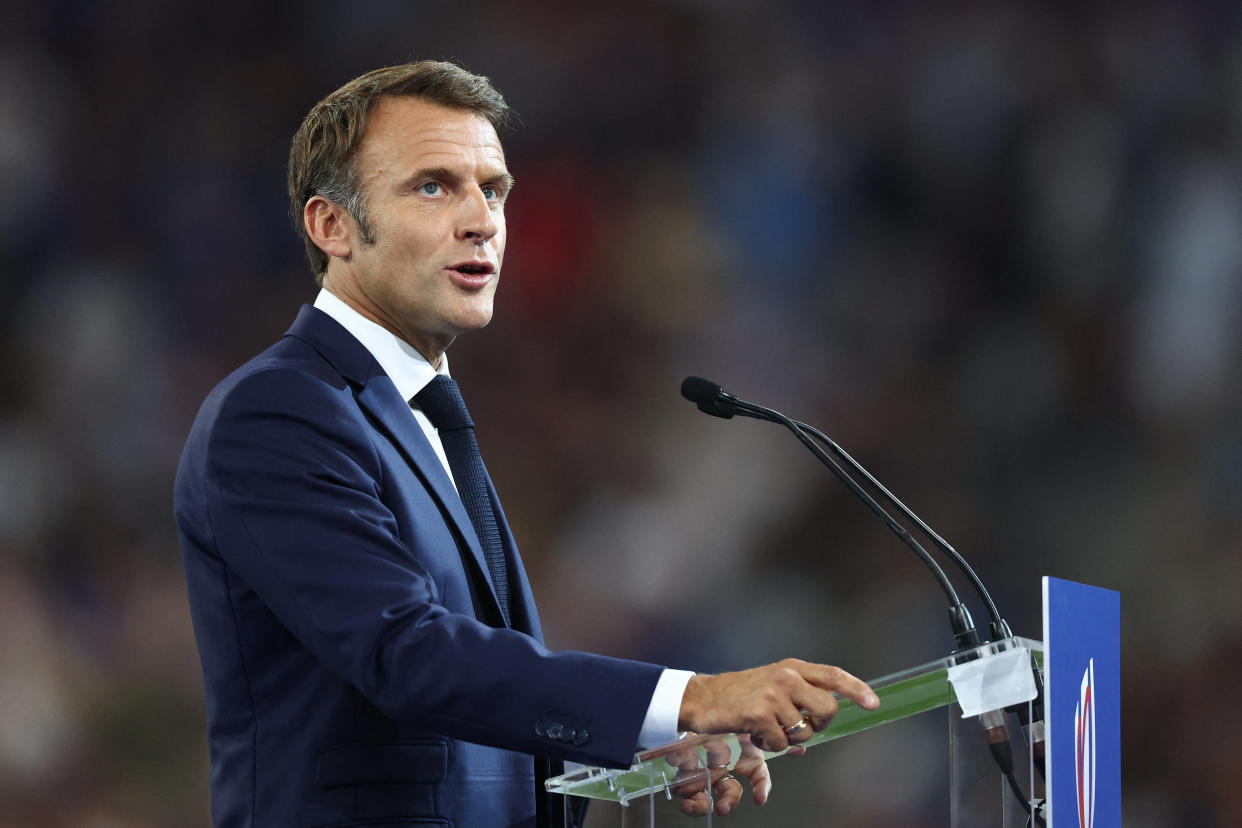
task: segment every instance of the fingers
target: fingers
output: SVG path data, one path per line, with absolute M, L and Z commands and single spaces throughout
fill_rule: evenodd
M 688 816 L 704 816 L 710 811 L 720 815 L 730 813 L 739 803 L 744 792 L 743 777 L 750 783 L 753 802 L 762 807 L 771 797 L 772 785 L 770 770 L 764 759 L 764 754 L 748 734 L 738 734 L 738 751 L 735 759 L 729 742 L 719 739 L 701 739 L 692 746 L 670 751 L 661 755 L 678 771 L 669 784 L 669 791 L 681 799 L 680 810 Z M 792 746 L 787 755 L 802 755 L 806 749 L 800 746 Z
M 664 756 L 678 771 L 669 786 L 671 792 L 681 798 L 681 811 L 690 816 L 704 816 L 711 810 L 723 816 L 733 810 L 740 801 L 744 791 L 743 777 L 750 783 L 754 803 L 764 805 L 770 797 L 772 787 L 771 774 L 761 751 L 746 734 L 738 736 L 737 753 L 732 749 L 729 741 L 709 738 L 700 740 L 696 746 L 668 752 Z M 796 747 L 790 752 L 801 753 L 805 749 Z
M 833 693 L 807 682 L 794 694 L 793 700 L 800 710 L 800 720 L 804 718 L 810 726 L 802 729 L 803 733 L 790 736 L 791 743 L 800 743 L 812 737 L 815 732 L 825 729 L 831 722 L 838 710 L 838 702 Z
M 664 755 L 664 759 L 672 766 L 683 770 L 697 766 L 698 756 L 696 752 L 690 747 L 676 748 Z
M 706 761 L 709 768 L 720 769 L 727 769 L 732 759 L 732 751 L 729 743 L 715 738 L 702 744 L 706 754 Z
M 776 752 L 783 751 L 793 743 L 803 741 L 811 737 L 814 732 L 810 727 L 804 726 L 798 729 L 797 724 L 803 720 L 803 714 L 799 706 L 789 700 L 779 704 L 780 710 L 766 718 L 761 726 L 754 728 L 751 732 L 753 741 L 764 750 Z
M 700 791 L 692 795 L 683 798 L 680 805 L 680 809 L 682 813 L 688 816 L 703 816 L 707 813 L 709 800 L 708 794 L 704 791 Z
M 794 724 L 783 728 L 788 745 L 796 745 L 810 740 L 815 733 L 828 727 L 838 711 L 839 705 L 835 693 L 847 697 L 865 709 L 873 709 L 878 706 L 879 700 L 869 686 L 851 674 L 837 667 L 787 660 L 788 664 L 797 671 L 804 681 L 803 685 L 790 696 L 798 707 L 802 718 Z
M 669 764 L 676 768 L 677 772 L 670 786 L 670 791 L 686 800 L 696 799 L 706 803 L 705 791 L 709 784 L 714 783 L 727 774 L 731 758 L 731 752 L 727 743 L 717 739 L 713 739 L 700 743 L 705 755 L 701 756 L 697 749 L 691 746 L 669 752 L 664 757 Z
M 688 815 L 702 816 L 712 809 L 721 816 L 732 810 L 740 799 L 744 786 L 729 770 L 733 762 L 733 750 L 729 742 L 720 739 L 709 738 L 699 741 L 697 748 L 689 747 L 666 754 L 665 759 L 679 770 L 670 787 L 672 792 L 682 798 L 681 810 Z M 759 753 L 751 747 L 752 754 Z
M 835 717 L 839 709 L 836 693 L 850 699 L 864 709 L 875 709 L 879 704 L 879 699 L 867 684 L 839 667 L 803 663 L 798 666 L 806 684 L 801 693 L 793 695 L 805 715 L 803 720 L 810 726 L 799 733 L 786 727 L 789 744 L 799 744 L 812 738 L 814 733 L 826 729 Z
M 764 805 L 769 798 L 772 786 L 770 771 L 761 755 L 756 758 L 744 757 L 737 762 L 734 771 L 745 775 L 751 786 L 753 801 L 758 805 Z
M 743 792 L 743 783 L 731 775 L 726 775 L 712 786 L 716 795 L 715 810 L 718 815 L 725 815 L 732 811 L 739 801 Z
M 713 805 L 715 813 L 722 816 L 728 814 L 739 803 L 743 790 L 742 782 L 730 774 L 723 774 L 712 783 L 710 795 L 706 789 L 701 789 L 692 795 L 683 798 L 680 808 L 682 812 L 688 816 L 705 816 Z
M 842 669 L 834 666 L 802 663 L 801 675 L 809 683 L 825 690 L 835 692 L 850 699 L 863 708 L 870 710 L 877 708 L 880 700 L 866 683 Z

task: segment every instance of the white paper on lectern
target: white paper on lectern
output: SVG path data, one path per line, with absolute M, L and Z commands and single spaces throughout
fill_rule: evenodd
M 1021 647 L 947 667 L 948 679 L 952 685 L 965 718 L 1034 699 L 1037 691 L 1031 666 L 1031 656 L 1029 650 Z

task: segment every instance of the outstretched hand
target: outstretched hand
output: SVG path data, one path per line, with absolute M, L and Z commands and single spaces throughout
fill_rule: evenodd
M 804 753 L 801 744 L 828 726 L 839 708 L 834 692 L 869 710 L 879 707 L 878 696 L 863 682 L 840 668 L 788 658 L 780 662 L 742 671 L 715 675 L 699 674 L 692 677 L 684 690 L 679 718 L 679 729 L 704 734 L 737 733 L 741 753 L 730 768 L 731 754 L 727 743 L 716 738 L 693 742 L 703 748 L 702 756 L 691 746 L 673 749 L 664 758 L 679 771 L 669 788 L 682 799 L 681 810 L 688 815 L 701 816 L 713 808 L 720 816 L 729 813 L 740 800 L 745 787 L 736 774 L 749 780 L 755 804 L 764 805 L 773 786 L 763 751 Z
M 805 742 L 830 723 L 838 708 L 835 692 L 869 710 L 878 707 L 879 700 L 865 683 L 840 668 L 792 659 L 786 659 L 777 663 L 742 671 L 715 675 L 699 674 L 690 679 L 683 696 L 679 720 L 680 729 L 703 733 L 746 733 L 756 747 L 769 751 L 781 751 L 793 744 Z

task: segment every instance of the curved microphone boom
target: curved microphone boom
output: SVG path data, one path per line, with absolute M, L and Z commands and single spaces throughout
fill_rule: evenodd
M 748 402 L 724 391 L 720 385 L 704 378 L 689 375 L 681 384 L 681 394 L 705 413 L 727 419 L 737 415 L 778 423 L 788 428 L 909 547 L 916 552 L 937 578 L 950 601 L 950 618 L 959 649 L 966 649 L 979 643 L 968 611 L 961 603 L 942 570 L 920 544 L 894 519 L 808 435 L 812 435 L 863 478 L 893 507 L 909 520 L 964 573 L 987 608 L 992 641 L 1012 637 L 1009 625 L 1000 615 L 984 584 L 966 560 L 833 440 L 816 428 L 800 421 L 793 420 L 774 410 Z M 1043 745 L 1042 676 L 1032 660 L 1032 671 L 1036 681 L 1037 696 L 1032 705 L 1034 718 L 1024 704 L 1012 708 L 1029 734 L 1032 747 L 1042 761 Z M 1009 744 L 1002 725 L 988 727 L 990 748 L 1003 768 L 1004 763 L 999 755 Z M 1011 769 L 1009 783 L 1016 788 Z M 1042 776 L 1043 764 L 1041 760 L 1037 765 Z
M 854 471 L 862 476 L 895 508 L 918 527 L 921 533 L 954 562 L 967 578 L 988 611 L 990 622 L 990 632 L 992 641 L 1012 637 L 1012 632 L 1008 624 L 1000 615 L 993 600 L 981 580 L 966 559 L 898 499 L 835 441 L 813 426 L 794 420 L 796 424 L 827 446 L 836 456 L 846 462 Z
M 923 562 L 937 580 L 949 601 L 949 614 L 954 636 L 959 649 L 968 649 L 980 643 L 969 611 L 962 602 L 944 572 L 923 546 L 835 461 L 809 436 L 801 424 L 774 410 L 742 400 L 724 391 L 721 386 L 701 377 L 689 376 L 681 384 L 681 393 L 684 398 L 696 404 L 701 412 L 728 419 L 738 415 L 775 422 L 785 426 L 895 533 Z

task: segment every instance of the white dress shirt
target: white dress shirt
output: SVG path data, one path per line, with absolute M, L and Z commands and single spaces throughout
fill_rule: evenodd
M 449 376 L 447 355 L 443 355 L 438 372 L 417 350 L 384 327 L 366 318 L 326 289 L 321 289 L 313 305 L 336 320 L 369 351 L 392 381 L 403 399 L 410 400 L 439 374 Z M 638 746 L 654 747 L 676 740 L 680 707 L 685 688 L 694 672 L 666 668 L 658 681 L 638 738 Z M 452 475 L 444 448 L 437 431 L 423 412 L 412 404 L 411 412 L 452 480 Z

